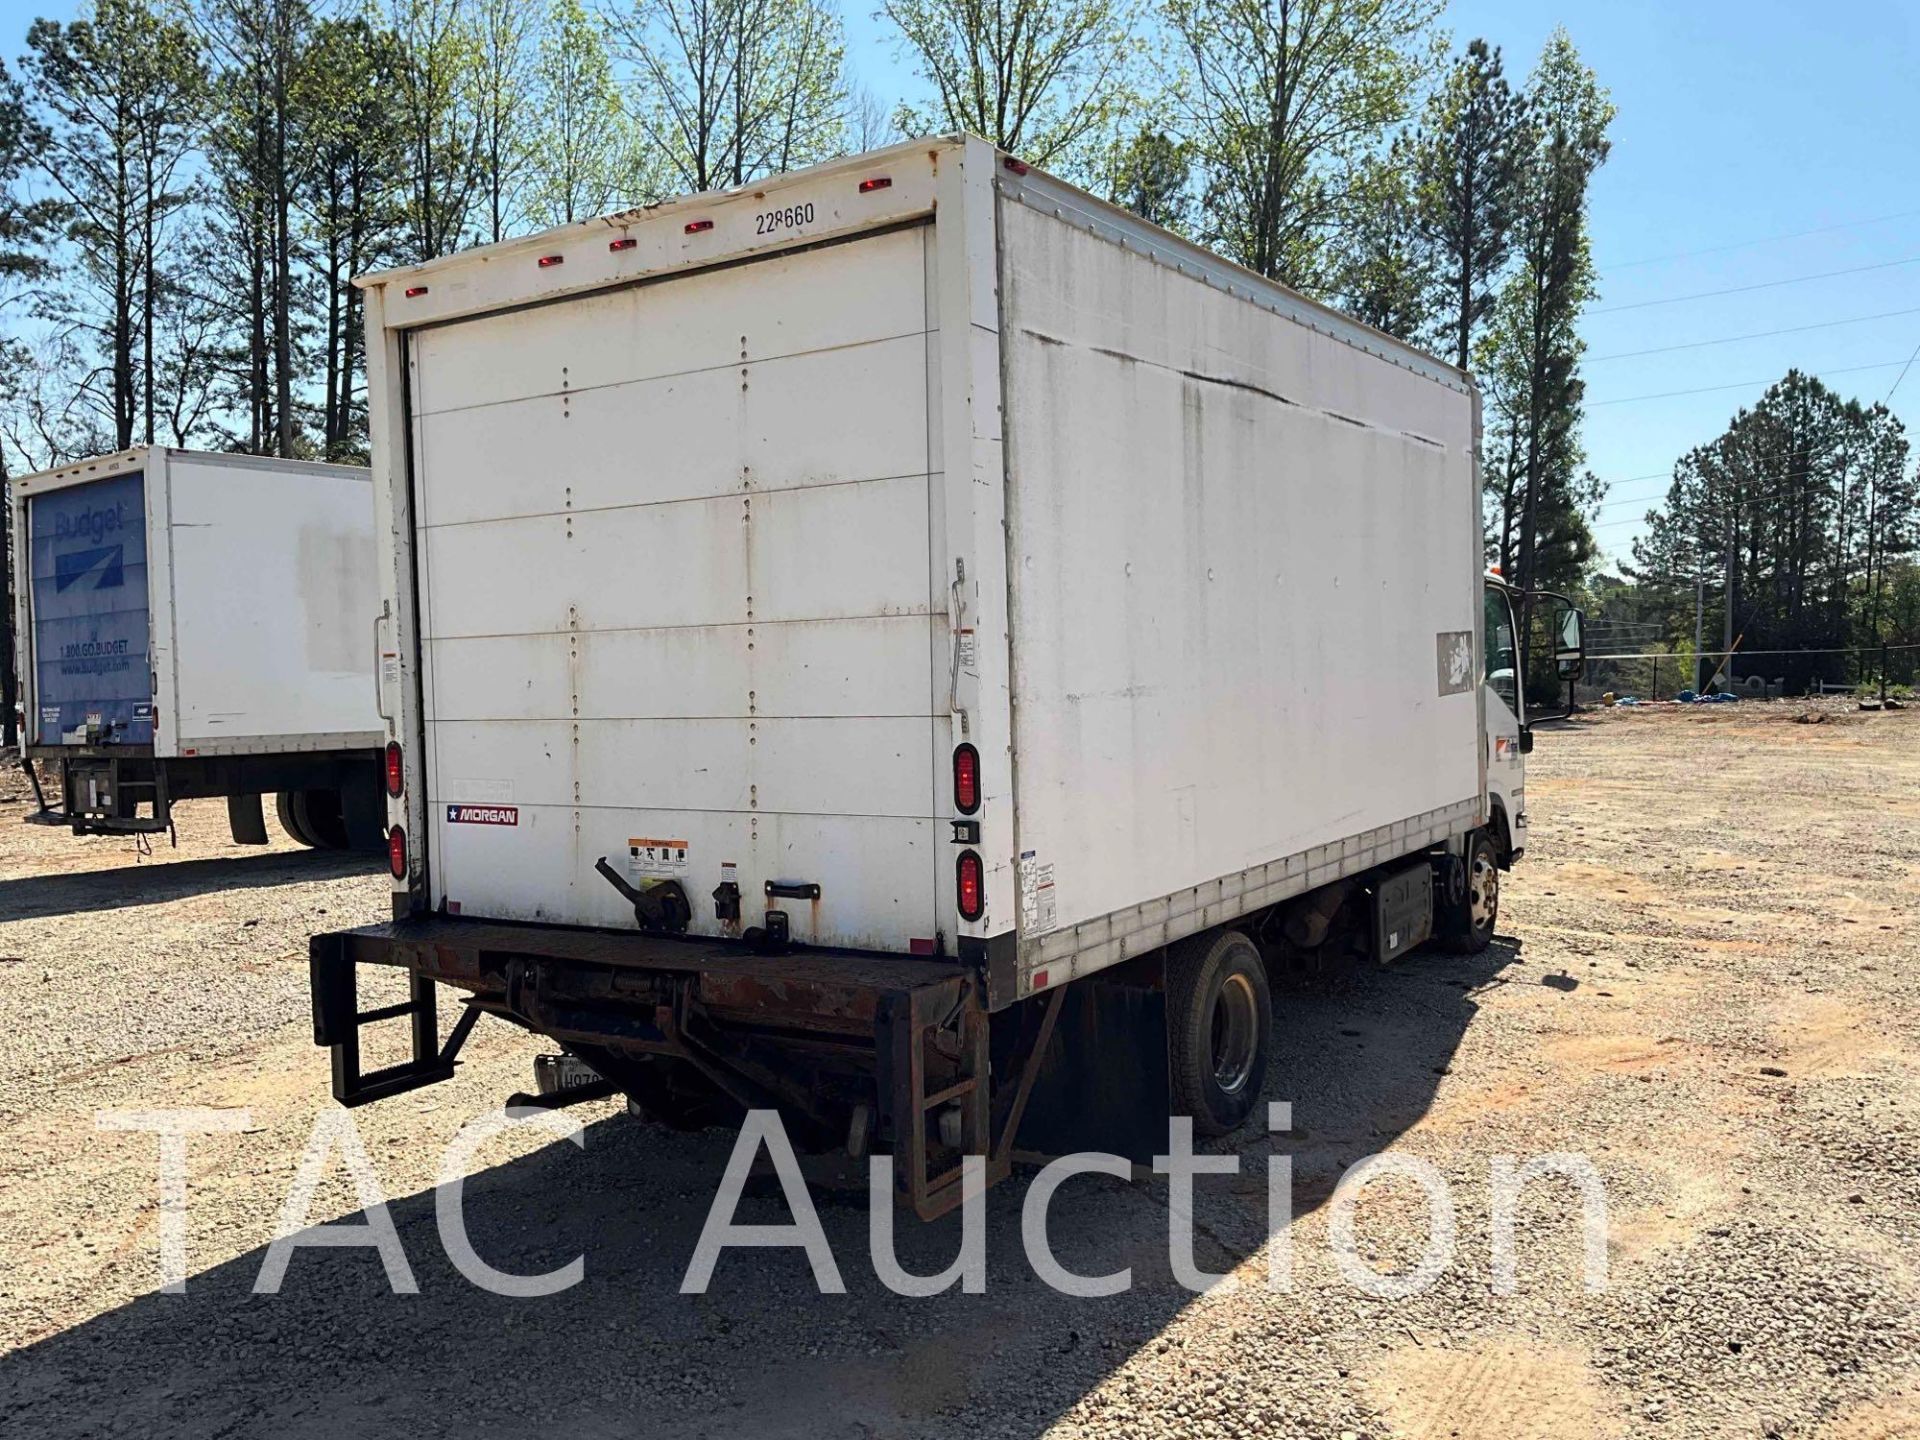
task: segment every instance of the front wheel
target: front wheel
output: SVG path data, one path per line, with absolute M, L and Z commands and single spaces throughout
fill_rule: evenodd
M 1272 1004 L 1268 977 L 1258 949 L 1243 933 L 1231 931 L 1194 937 L 1172 948 L 1165 963 L 1169 1070 L 1174 1112 L 1192 1116 L 1197 1133 L 1214 1137 L 1232 1131 L 1249 1117 L 1262 1091 L 1271 1044 Z
M 1491 837 L 1483 830 L 1476 830 L 1470 840 L 1464 862 L 1463 883 L 1457 896 L 1442 895 L 1436 899 L 1437 940 L 1440 947 L 1455 954 L 1478 954 L 1491 944 L 1498 918 L 1500 878 L 1497 855 Z

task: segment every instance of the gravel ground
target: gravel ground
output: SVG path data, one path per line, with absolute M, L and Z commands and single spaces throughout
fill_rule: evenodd
M 378 919 L 387 903 L 378 863 L 227 845 L 220 804 L 186 806 L 180 846 L 140 858 L 128 845 L 11 823 L 28 808 L 14 775 L 0 783 L 0 1429 L 16 1435 L 828 1436 L 1775 1437 L 1901 1440 L 1920 1435 L 1920 937 L 1920 717 L 1886 713 L 1749 704 L 1596 715 L 1541 734 L 1530 779 L 1534 850 L 1507 882 L 1500 941 L 1486 954 L 1311 976 L 1284 987 L 1268 1096 L 1294 1103 L 1293 1132 L 1236 1136 L 1241 1174 L 1199 1181 L 1197 1260 L 1242 1285 L 1197 1298 L 1169 1278 L 1165 1184 L 1076 1178 L 1054 1202 L 1060 1261 L 1087 1274 L 1132 1265 L 1133 1288 L 1107 1300 L 1061 1297 L 1034 1278 L 1020 1251 L 1021 1178 L 989 1196 L 987 1293 L 907 1300 L 884 1291 L 868 1263 L 864 1207 L 823 1197 L 821 1216 L 850 1293 L 820 1297 L 797 1251 L 730 1253 L 704 1297 L 677 1293 L 731 1138 L 664 1134 L 605 1105 L 583 1108 L 585 1150 L 513 1137 L 483 1150 L 466 1193 L 473 1246 L 494 1265 L 532 1273 L 584 1254 L 584 1283 L 545 1300 L 504 1300 L 469 1287 L 445 1258 L 433 1220 L 439 1152 L 461 1123 L 527 1083 L 532 1042 L 483 1024 L 456 1081 L 354 1112 L 421 1290 L 394 1297 L 368 1250 L 303 1250 L 278 1297 L 250 1293 L 307 1133 L 326 1111 L 326 1060 L 307 1035 L 304 942 L 309 930 Z M 1406 1300 L 1372 1299 L 1341 1277 L 1328 1246 L 1329 1194 L 1347 1164 L 1375 1151 L 1430 1160 L 1452 1184 L 1458 1249 L 1432 1288 Z M 158 1294 L 153 1139 L 95 1130 L 97 1109 L 187 1106 L 246 1107 L 248 1129 L 191 1144 L 188 1293 Z M 1489 1257 L 1492 1158 L 1584 1153 L 1606 1184 L 1608 1276 L 1597 1294 L 1583 1287 L 1573 1187 L 1538 1181 L 1518 1208 L 1518 1289 L 1496 1294 Z M 1358 1252 L 1386 1273 L 1412 1264 L 1428 1236 L 1418 1190 L 1381 1180 L 1356 1206 Z M 1292 1157 L 1294 1286 L 1268 1290 L 1267 1157 Z M 952 1221 L 900 1229 L 901 1262 L 928 1273 L 950 1260 L 960 1232 Z M 357 1217 L 364 1202 L 334 1165 L 312 1218 Z M 753 1198 L 743 1220 L 783 1220 L 778 1200 Z

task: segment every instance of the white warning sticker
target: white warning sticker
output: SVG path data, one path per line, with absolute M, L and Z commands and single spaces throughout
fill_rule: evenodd
M 629 839 L 628 873 L 631 879 L 667 877 L 678 878 L 686 875 L 689 867 L 689 842 L 682 838 L 635 837 Z
M 1021 853 L 1018 869 L 1021 909 L 1021 934 L 1029 937 L 1047 934 L 1057 928 L 1057 898 L 1053 863 L 1040 863 L 1034 850 Z

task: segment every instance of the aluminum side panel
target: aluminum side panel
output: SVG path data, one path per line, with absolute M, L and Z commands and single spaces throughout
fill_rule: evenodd
M 1001 207 L 1008 419 L 1011 594 L 1023 947 L 1029 984 L 1044 936 L 1363 835 L 1425 833 L 1407 818 L 1474 809 L 1479 793 L 1476 687 L 1443 694 L 1436 674 L 1436 637 L 1477 629 L 1479 540 L 1470 523 L 1475 482 L 1470 396 L 1021 203 Z
M 374 562 L 372 489 L 366 472 L 326 467 L 281 466 L 278 471 L 171 452 L 168 458 L 168 514 L 177 723 L 174 739 L 179 748 L 255 748 L 327 735 L 357 735 L 371 745 L 382 728 L 374 688 L 374 620 L 381 606 Z

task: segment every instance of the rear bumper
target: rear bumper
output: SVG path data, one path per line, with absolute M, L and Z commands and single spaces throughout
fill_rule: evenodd
M 689 1074 L 738 1110 L 777 1109 L 805 1147 L 892 1150 L 901 1199 L 928 1218 L 958 1203 L 961 1154 L 988 1154 L 990 1180 L 1005 1173 L 1031 1077 L 997 1103 L 990 1089 L 989 1026 L 981 976 L 957 961 L 815 950 L 772 955 L 709 941 L 427 916 L 315 936 L 309 941 L 315 1041 L 332 1051 L 334 1098 L 351 1106 L 450 1078 L 460 1044 L 479 1015 L 495 1014 L 582 1055 L 609 1077 L 638 1083 L 666 1068 Z M 413 1060 L 367 1075 L 359 1070 L 359 1030 L 366 1024 L 405 1018 L 413 1023 Z M 366 1010 L 359 1008 L 357 976 L 361 965 L 397 966 L 409 973 L 409 1002 Z M 434 994 L 442 984 L 467 992 L 466 1008 L 445 1043 L 439 1037 Z M 1046 1039 L 1036 1033 L 1020 1067 L 1030 1073 Z
M 663 1004 L 683 995 L 716 1018 L 867 1036 L 885 1005 L 931 991 L 951 998 L 970 985 L 970 973 L 955 961 L 825 950 L 764 954 L 736 944 L 639 934 L 424 916 L 311 937 L 310 957 L 337 956 L 348 963 L 398 966 L 429 980 L 468 991 L 481 1008 L 527 1019 L 562 1021 L 570 1000 L 626 1007 Z

